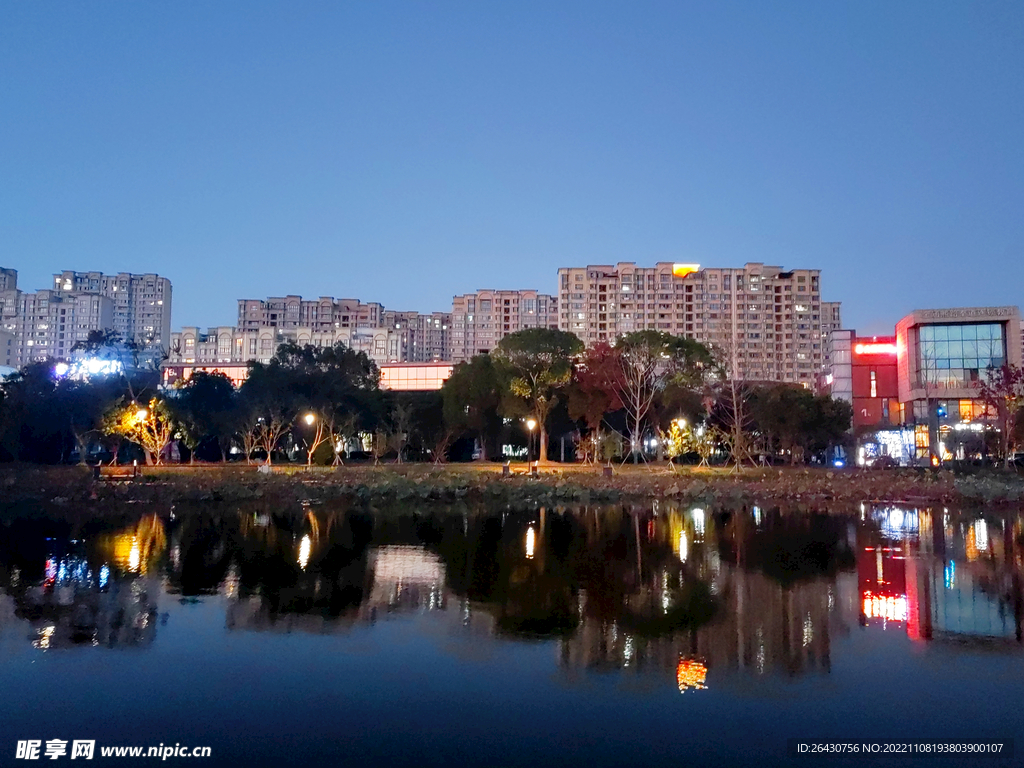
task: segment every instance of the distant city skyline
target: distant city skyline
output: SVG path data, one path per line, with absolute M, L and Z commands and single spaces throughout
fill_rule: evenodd
M 285 295 L 354 297 L 397 310 L 446 311 L 454 297 L 484 288 L 556 291 L 557 268 L 586 264 L 696 262 L 708 267 L 736 267 L 748 262 L 822 270 L 822 294 L 843 303 L 843 324 L 862 333 L 889 334 L 899 318 L 918 308 L 1020 305 L 1024 274 L 1024 142 L 1024 5 L 861 4 L 826 8 L 802 3 L 596 3 L 412 6 L 224 2 L 209 6 L 116 5 L 91 7 L 7 4 L 0 11 L 0 140 L 7 150 L 0 166 L 0 264 L 19 270 L 24 290 L 45 288 L 56 271 L 157 272 L 174 283 L 173 327 L 231 325 L 239 298 Z

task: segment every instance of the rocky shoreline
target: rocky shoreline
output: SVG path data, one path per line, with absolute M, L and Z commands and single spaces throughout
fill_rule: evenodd
M 518 506 L 577 503 L 602 503 L 664 498 L 724 503 L 792 502 L 819 507 L 867 502 L 905 503 L 915 505 L 1012 505 L 1024 502 L 1024 475 L 996 471 L 959 475 L 948 471 L 779 468 L 741 470 L 677 468 L 667 466 L 617 467 L 609 477 L 600 468 L 556 465 L 543 469 L 536 479 L 519 473 L 503 478 L 500 465 L 408 465 L 346 466 L 331 470 L 305 471 L 304 467 L 286 465 L 266 474 L 245 466 L 171 467 L 143 467 L 141 476 L 131 480 L 95 480 L 90 468 L 0 465 L 0 507 L 40 504 L 101 510 L 110 503 L 170 503 L 263 500 L 282 503 L 342 499 L 368 503 L 414 501 L 449 502 L 462 499 Z

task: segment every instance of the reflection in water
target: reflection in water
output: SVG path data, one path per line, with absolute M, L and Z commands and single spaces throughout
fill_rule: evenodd
M 465 509 L 372 513 L 367 510 L 210 508 L 169 516 L 145 515 L 129 526 L 78 538 L 54 536 L 28 523 L 13 527 L 0 544 L 0 584 L 14 608 L 0 612 L 0 625 L 25 622 L 34 648 L 145 646 L 156 641 L 158 594 L 224 601 L 225 627 L 233 631 L 339 633 L 359 623 L 423 612 L 454 629 L 529 640 L 550 639 L 564 678 L 572 681 L 595 670 L 654 676 L 686 693 L 718 685 L 716 675 L 744 678 L 830 672 L 837 641 L 853 632 L 901 631 L 916 641 L 972 640 L 1014 649 L 1021 640 L 1021 517 L 969 516 L 947 510 L 864 505 L 852 515 L 793 512 L 758 506 L 723 510 L 661 502 L 657 505 L 491 512 Z
M 684 693 L 688 690 L 702 690 L 707 687 L 705 684 L 707 673 L 707 669 L 704 663 L 700 660 L 680 657 L 677 667 L 676 674 L 677 683 L 680 693 Z

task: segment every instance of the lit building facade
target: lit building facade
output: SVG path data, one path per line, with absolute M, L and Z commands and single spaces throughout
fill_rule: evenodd
M 10 359 L 9 365 L 17 368 L 34 361 L 49 359 L 67 360 L 75 344 L 86 340 L 90 332 L 108 330 L 113 325 L 114 305 L 110 299 L 97 293 L 73 292 L 42 290 L 35 292 L 17 292 L 17 313 L 4 318 L 4 331 L 11 335 L 10 355 L 4 354 L 4 359 Z
M 490 353 L 505 336 L 529 328 L 559 329 L 558 297 L 531 290 L 480 290 L 476 292 L 454 297 L 451 318 L 451 360 L 456 363 L 468 360 L 477 355 Z
M 53 286 L 56 291 L 102 295 L 111 300 L 113 310 L 111 325 L 106 327 L 118 333 L 126 341 L 138 342 L 157 346 L 166 351 L 169 345 L 171 322 L 172 289 L 170 280 L 153 273 L 138 274 L 122 273 L 107 275 L 100 272 L 85 272 L 65 271 L 53 276 Z
M 437 363 L 392 363 L 379 366 L 381 375 L 381 388 L 396 391 L 433 391 L 440 390 L 444 382 L 451 376 L 454 364 L 439 362 Z
M 449 363 L 385 363 L 378 365 L 380 376 L 380 385 L 382 389 L 396 391 L 435 391 L 440 389 L 446 379 L 451 376 L 453 366 Z M 186 361 L 176 361 L 168 360 L 161 367 L 163 385 L 169 387 L 188 380 L 197 371 L 223 374 L 238 388 L 248 376 L 248 362 Z
M 610 343 L 623 334 L 641 330 L 655 330 L 695 339 L 716 348 L 727 360 L 733 376 L 747 380 L 784 381 L 812 386 L 825 364 L 824 341 L 830 331 L 841 326 L 840 303 L 821 301 L 821 270 L 784 270 L 780 267 L 748 262 L 743 268 L 701 268 L 697 265 L 660 262 L 650 268 L 623 263 L 559 269 L 559 328 L 575 333 L 588 345 L 603 341 Z
M 1020 313 L 1018 307 L 966 308 L 918 310 L 900 320 L 896 328 L 896 344 L 898 375 L 898 397 L 903 406 L 905 423 L 914 428 L 917 459 L 935 462 L 975 452 L 967 443 L 982 441 L 981 433 L 993 426 L 993 415 L 979 398 L 979 388 L 989 368 L 1008 364 L 1021 366 L 1021 338 Z

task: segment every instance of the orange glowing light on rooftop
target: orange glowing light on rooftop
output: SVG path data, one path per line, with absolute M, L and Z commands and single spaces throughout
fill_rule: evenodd
M 897 348 L 896 344 L 890 343 L 859 343 L 854 346 L 856 354 L 880 354 L 897 355 Z
M 698 272 L 700 268 L 700 264 L 673 264 L 673 276 L 683 278 L 690 274 Z

